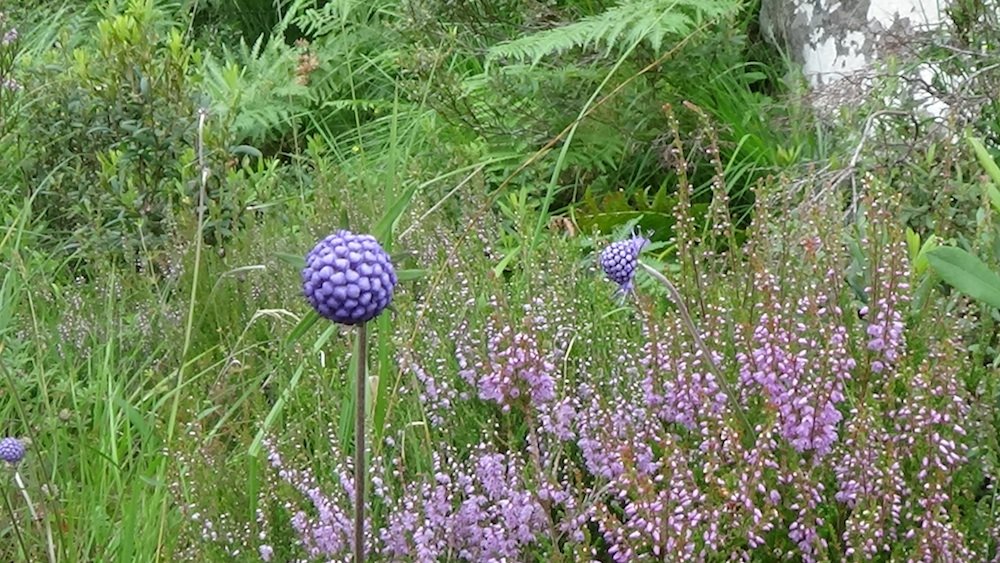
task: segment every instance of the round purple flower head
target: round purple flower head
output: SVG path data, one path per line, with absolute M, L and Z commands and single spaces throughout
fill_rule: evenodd
M 389 257 L 373 236 L 356 234 L 340 229 L 319 242 L 306 256 L 306 267 L 302 270 L 303 291 L 313 308 L 323 317 L 341 324 L 354 325 L 366 322 L 379 315 L 391 302 L 397 277 Z
M 11 437 L 7 437 L 0 440 L 0 460 L 11 464 L 15 464 L 21 461 L 25 454 L 25 448 L 21 441 L 16 438 Z
M 638 234 L 633 234 L 630 238 L 612 243 L 602 251 L 600 258 L 601 266 L 608 278 L 620 286 L 620 291 L 623 295 L 633 290 L 633 281 L 638 265 L 638 257 L 643 248 L 649 244 L 650 240 Z

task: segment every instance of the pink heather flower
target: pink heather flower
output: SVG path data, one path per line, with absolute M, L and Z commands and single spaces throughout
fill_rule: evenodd
M 751 338 L 751 352 L 738 354 L 741 380 L 746 384 L 755 383 L 762 388 L 776 412 L 780 423 L 780 434 L 800 453 L 811 450 L 821 457 L 829 452 L 837 437 L 837 427 L 842 417 L 837 405 L 844 400 L 844 386 L 856 364 L 847 348 L 847 329 L 840 323 L 841 311 L 837 306 L 827 304 L 824 294 L 800 299 L 794 311 L 790 315 L 777 303 L 769 303 L 770 312 L 762 313 Z
M 514 402 L 522 398 L 536 408 L 555 399 L 555 379 L 556 367 L 548 357 L 541 351 L 535 335 L 528 332 L 515 332 L 509 327 L 503 327 L 489 338 L 486 365 L 482 366 L 476 383 L 481 399 L 497 402 L 506 412 Z
M 458 393 L 451 383 L 449 377 L 442 374 L 449 373 L 441 361 L 436 362 L 437 366 L 426 369 L 414 358 L 412 352 L 402 351 L 398 361 L 401 371 L 411 373 L 420 385 L 419 400 L 425 407 L 429 421 L 436 426 L 442 426 L 458 400 Z
M 879 373 L 896 365 L 905 349 L 905 326 L 901 311 L 909 301 L 909 285 L 907 281 L 909 274 L 909 268 L 905 246 L 888 249 L 888 257 L 895 265 L 891 268 L 883 266 L 877 268 L 878 283 L 876 288 L 869 288 L 869 294 L 873 295 L 875 301 L 870 310 L 866 307 L 865 316 L 868 321 L 866 332 L 868 338 L 867 347 L 873 354 L 871 365 L 872 372 Z
M 524 462 L 517 453 L 500 454 L 481 443 L 465 461 L 459 461 L 454 455 L 443 456 L 436 452 L 432 453 L 432 482 L 410 483 L 398 501 L 391 503 L 386 526 L 379 534 L 385 547 L 382 555 L 389 560 L 410 559 L 428 563 L 451 558 L 472 561 L 505 561 L 524 560 L 528 554 L 527 549 L 546 528 L 547 516 L 535 495 L 528 490 L 522 480 Z
M 335 470 L 341 486 L 328 494 L 322 489 L 316 476 L 310 469 L 294 469 L 287 467 L 276 447 L 269 441 L 264 442 L 268 452 L 268 461 L 279 477 L 293 487 L 311 503 L 311 511 L 299 510 L 294 512 L 289 521 L 299 544 L 312 559 L 323 557 L 346 557 L 351 551 L 353 544 L 353 475 L 351 467 L 345 463 L 338 464 Z M 337 443 L 335 437 L 331 436 L 331 446 L 335 459 L 340 459 L 340 452 L 332 445 Z M 366 529 L 371 529 L 371 522 L 366 521 Z
M 703 353 L 696 349 L 684 349 L 684 342 L 676 342 L 676 336 L 686 334 L 686 330 L 677 319 L 666 330 L 659 331 L 654 327 L 649 328 L 648 340 L 643 349 L 644 355 L 640 361 L 646 375 L 642 382 L 645 402 L 662 420 L 682 424 L 690 430 L 695 428 L 697 421 L 711 415 L 715 416 L 723 411 L 727 399 L 707 362 L 720 365 L 723 357 L 712 351 L 712 358 L 706 361 Z
M 890 453 L 895 439 L 880 423 L 870 408 L 860 412 L 854 408 L 844 429 L 844 440 L 838 448 L 838 458 L 834 463 L 834 471 L 837 479 L 838 487 L 834 497 L 851 509 L 842 538 L 848 555 L 860 555 L 869 560 L 876 559 L 880 553 L 889 549 L 898 540 L 898 530 L 904 499 L 911 497 L 899 461 Z

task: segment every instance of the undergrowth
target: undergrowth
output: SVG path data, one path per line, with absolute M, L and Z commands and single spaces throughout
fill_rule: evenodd
M 970 48 L 996 39 L 975 11 L 955 13 L 961 42 L 926 47 L 971 77 L 976 116 L 941 136 L 876 97 L 845 112 L 838 126 L 822 122 L 802 101 L 781 60 L 755 39 L 755 7 L 733 2 L 441 2 L 434 0 L 293 2 L 128 0 L 96 4 L 47 2 L 49 18 L 17 5 L 0 24 L 19 31 L 0 54 L 0 415 L 6 435 L 24 438 L 29 452 L 17 469 L 27 496 L 3 467 L 0 559 L 91 561 L 347 559 L 351 534 L 353 376 L 349 330 L 311 323 L 297 268 L 306 249 L 338 227 L 374 233 L 403 273 L 392 310 L 372 323 L 368 553 L 380 560 L 880 559 L 985 560 L 998 556 L 998 507 L 997 310 L 935 265 L 934 247 L 960 249 L 992 273 L 1000 270 L 996 231 L 996 105 L 987 100 L 996 59 Z M 643 270 L 624 299 L 600 273 L 597 258 L 607 243 L 635 232 L 653 239 L 640 259 L 677 286 L 681 300 Z

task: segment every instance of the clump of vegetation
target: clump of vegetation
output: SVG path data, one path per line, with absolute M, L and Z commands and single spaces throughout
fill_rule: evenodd
M 916 46 L 921 59 L 968 77 L 967 89 L 952 93 L 953 120 L 930 127 L 918 110 L 876 95 L 824 122 L 803 103 L 783 61 L 756 38 L 756 7 L 734 2 L 341 1 L 294 2 L 122 0 L 99 5 L 80 0 L 39 12 L 15 5 L 0 22 L 0 393 L 3 560 L 348 560 L 355 548 L 356 491 L 365 489 L 363 551 L 371 559 L 420 561 L 722 559 L 990 560 L 998 556 L 1000 293 L 998 131 L 990 86 L 998 81 L 988 13 L 965 1 L 953 9 L 954 33 Z M 329 308 L 321 282 L 303 289 L 304 257 L 317 241 L 341 230 L 372 234 L 398 278 L 390 308 L 365 322 L 367 350 L 353 350 L 353 331 L 317 319 L 356 320 Z M 875 92 L 896 88 L 890 77 Z

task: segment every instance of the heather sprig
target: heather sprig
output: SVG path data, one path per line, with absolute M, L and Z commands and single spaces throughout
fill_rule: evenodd
M 269 464 L 280 480 L 292 486 L 303 498 L 308 499 L 310 510 L 294 510 L 289 522 L 301 549 L 312 559 L 321 557 L 347 560 L 349 554 L 357 555 L 354 544 L 355 524 L 352 510 L 356 509 L 355 475 L 352 468 L 342 457 L 336 445 L 336 440 L 331 431 L 330 445 L 333 458 L 336 462 L 334 473 L 338 481 L 332 492 L 327 492 L 311 468 L 294 468 L 289 465 L 271 438 L 264 443 Z M 362 556 L 373 553 L 373 539 L 371 535 L 371 522 L 368 518 Z M 261 549 L 265 552 L 273 552 L 273 548 L 267 543 L 261 543 Z
M 537 536 L 546 526 L 547 517 L 537 495 L 527 488 L 521 477 L 525 461 L 517 452 L 501 453 L 486 444 L 478 444 L 463 462 L 453 452 L 433 453 L 432 482 L 415 483 L 407 487 L 400 499 L 389 507 L 387 525 L 380 533 L 384 547 L 384 557 L 395 560 L 413 556 L 418 561 L 437 561 L 451 557 L 471 561 L 498 561 L 523 559 L 527 549 L 537 540 Z
M 0 12 L 0 137 L 12 129 L 14 120 L 17 116 L 16 102 L 20 92 L 23 88 L 21 83 L 14 74 L 19 45 L 19 33 L 17 29 L 4 12 Z
M 799 452 L 814 451 L 820 456 L 828 454 L 837 438 L 837 427 L 843 416 L 837 406 L 845 399 L 844 388 L 856 364 L 847 347 L 847 330 L 841 323 L 842 310 L 836 305 L 829 303 L 825 295 L 821 293 L 800 298 L 794 309 L 776 301 L 765 301 L 765 309 L 753 330 L 749 352 L 740 352 L 737 357 L 743 386 L 755 384 L 764 392 L 779 421 L 782 437 Z M 774 280 L 760 282 L 759 287 L 774 286 Z

